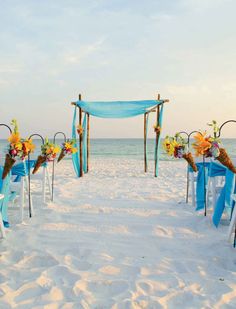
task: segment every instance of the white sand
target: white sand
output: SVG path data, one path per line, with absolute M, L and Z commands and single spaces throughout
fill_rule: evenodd
M 26 218 L 24 225 L 13 223 L 7 234 L 7 240 L 0 240 L 0 308 L 45 308 L 49 309 L 60 308 L 95 308 L 100 309 L 145 308 L 236 308 L 236 251 L 226 241 L 227 226 L 221 226 L 215 230 L 210 219 L 210 215 L 206 218 L 192 209 L 191 205 L 184 204 L 185 186 L 185 162 L 161 162 L 160 167 L 161 172 L 158 178 L 152 177 L 152 172 L 144 175 L 141 161 L 116 159 L 106 159 L 105 166 L 100 158 L 93 163 L 91 172 L 82 179 L 76 179 L 70 161 L 65 161 L 58 165 L 55 186 L 55 202 L 42 207 L 37 201 L 35 217 L 30 220 Z M 10 213 L 15 221 L 17 212 L 12 210 Z

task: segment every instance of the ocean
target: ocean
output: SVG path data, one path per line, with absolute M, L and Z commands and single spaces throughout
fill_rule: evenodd
M 142 160 L 143 158 L 143 152 L 144 146 L 143 139 L 91 139 L 90 145 L 90 149 L 91 157 L 112 157 L 116 158 L 118 157 L 122 158 Z M 236 139 L 222 139 L 222 145 L 226 148 L 228 152 L 232 157 L 236 157 Z M 147 139 L 147 154 L 149 160 L 154 160 L 154 155 L 155 143 L 154 139 Z M 7 144 L 6 140 L 0 140 L 0 156 L 4 155 Z M 174 160 L 166 155 L 161 146 L 160 156 L 160 160 L 169 161 Z M 41 141 L 37 139 L 34 139 L 34 143 L 36 144 L 36 149 L 34 155 L 31 157 L 36 157 L 40 150 Z M 63 140 L 59 139 L 55 142 L 59 145 L 62 145 Z

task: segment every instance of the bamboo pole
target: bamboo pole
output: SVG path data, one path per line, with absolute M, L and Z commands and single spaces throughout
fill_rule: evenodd
M 83 177 L 83 144 L 82 142 L 83 134 L 80 134 L 79 137 L 79 145 L 80 155 L 79 153 L 80 157 L 80 177 Z M 81 128 L 82 124 L 82 110 L 80 106 L 79 108 L 79 125 Z M 79 94 L 79 101 L 83 100 L 82 99 L 81 94 Z
M 145 112 L 144 117 L 144 171 L 146 174 L 147 170 L 147 137 L 146 139 L 147 135 L 147 115 Z
M 158 159 L 158 149 L 160 134 L 160 129 L 159 131 L 157 128 L 156 132 L 155 149 L 155 155 L 156 153 L 155 161 L 155 165 L 154 176 L 157 177 L 156 172 L 157 163 Z M 160 109 L 160 105 L 157 105 L 156 110 L 157 114 L 156 115 L 156 127 L 158 128 L 159 127 L 159 123 Z M 158 94 L 157 100 L 160 100 L 160 94 Z
M 88 112 L 87 115 L 87 172 L 89 171 L 89 167 L 90 151 L 90 116 Z

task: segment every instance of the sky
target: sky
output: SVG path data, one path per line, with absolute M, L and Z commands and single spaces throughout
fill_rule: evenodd
M 207 124 L 214 119 L 220 124 L 229 119 L 236 119 L 236 0 L 103 0 L 40 0 L 0 0 L 0 122 L 9 124 L 13 117 L 18 120 L 22 136 L 37 133 L 50 137 L 57 131 L 63 131 L 70 137 L 73 108 L 69 103 L 78 99 L 79 92 L 84 100 L 94 101 L 99 100 L 115 100 L 156 99 L 159 92 L 162 99 L 169 99 L 164 111 L 163 135 L 170 134 L 184 130 L 210 130 Z M 113 120 L 91 118 L 91 138 L 143 137 L 143 117 L 139 116 L 131 119 Z M 236 126 L 232 123 L 222 131 L 222 137 L 235 137 Z M 152 126 L 154 122 L 154 114 L 150 119 L 149 137 L 154 137 Z M 2 131 L 0 138 L 7 134 Z

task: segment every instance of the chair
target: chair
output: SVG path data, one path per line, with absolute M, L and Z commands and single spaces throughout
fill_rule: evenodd
M 229 243 L 231 240 L 231 236 L 235 230 L 236 226 L 236 207 L 234 207 L 231 218 L 230 224 L 228 230 L 227 236 Z M 232 198 L 235 204 L 236 202 L 236 194 L 234 194 L 233 193 Z M 235 242 L 235 240 L 233 241 Z M 235 245 L 235 243 L 233 244 Z
M 210 196 L 212 199 L 211 203 L 214 211 L 216 203 L 216 202 L 222 189 L 224 185 L 226 170 L 226 168 L 222 165 L 213 161 L 212 161 L 209 168 L 208 178 L 207 189 L 207 206 L 210 207 Z
M 13 199 L 12 199 L 14 204 L 15 204 L 15 200 L 18 195 L 19 198 L 19 202 L 20 218 L 20 222 L 23 222 L 24 214 L 25 201 L 28 191 L 28 169 L 29 171 L 28 165 L 28 161 L 23 161 L 13 166 L 12 171 L 12 178 L 10 184 L 10 190 L 13 195 L 14 193 Z M 35 162 L 32 159 L 30 162 L 30 169 L 32 168 Z M 33 214 L 33 208 L 32 197 L 30 194 L 31 204 L 31 208 Z
M 10 197 L 10 189 L 9 191 L 10 183 L 10 178 L 11 173 L 8 174 L 4 180 L 2 180 L 3 167 L 1 165 L 0 168 L 0 197 L 1 195 L 0 202 L 0 210 L 1 218 L 0 216 L 1 226 L 1 231 L 2 237 L 5 237 L 4 229 L 5 227 L 9 227 L 8 218 L 8 205 Z
M 52 195 L 51 180 L 49 172 L 48 163 L 44 164 L 43 165 L 36 174 L 31 174 L 30 178 L 31 178 L 32 182 L 33 180 L 37 180 L 41 181 L 42 187 L 42 192 L 41 190 L 42 198 L 42 202 L 43 204 L 46 203 L 47 188 L 50 197 L 50 199 Z
M 190 194 L 192 198 L 192 205 L 195 209 L 196 207 L 196 188 L 198 177 L 198 172 L 194 172 L 190 167 L 189 169 L 189 173 L 188 186 L 190 186 Z M 199 168 L 203 163 L 202 159 L 198 158 L 195 158 L 195 162 Z M 209 163 L 212 161 L 209 158 L 207 159 L 205 159 L 205 163 L 209 165 Z M 207 189 L 207 183 L 206 185 L 206 191 Z
M 5 238 L 6 237 L 5 232 L 5 228 L 4 227 L 2 215 L 1 210 L 0 212 L 0 230 L 2 238 Z M 0 200 L 3 200 L 4 199 L 4 195 L 2 194 L 0 194 Z

